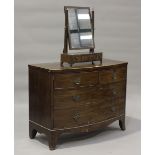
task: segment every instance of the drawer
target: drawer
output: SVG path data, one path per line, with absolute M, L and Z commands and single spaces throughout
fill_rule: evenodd
M 54 88 L 57 89 L 75 88 L 80 87 L 93 86 L 97 84 L 98 82 L 98 72 L 94 71 L 95 72 L 76 72 L 72 73 L 74 72 L 68 73 L 58 73 L 54 75 Z
M 84 105 L 85 104 L 89 104 L 95 102 L 98 96 L 96 94 L 98 90 L 98 88 L 96 87 L 92 87 L 90 88 L 84 88 L 69 90 L 64 91 L 62 90 L 55 90 L 54 93 L 54 107 L 55 109 L 70 108 L 72 107 L 73 108 Z
M 119 98 L 116 100 L 106 100 L 99 102 L 96 104 L 86 105 L 76 108 L 72 108 L 57 110 L 54 111 L 54 127 L 57 128 L 69 128 L 78 126 L 87 125 L 98 122 L 103 121 L 107 119 L 112 118 L 124 113 L 125 103 L 125 99 L 123 98 Z
M 117 67 L 109 68 L 103 69 L 103 70 L 99 72 L 99 83 L 101 84 L 105 84 L 115 82 L 121 81 L 126 79 L 126 73 L 127 69 L 126 66 L 121 66 Z
M 97 86 L 97 87 L 86 88 L 82 88 L 70 90 L 62 91 L 64 90 L 55 90 L 54 93 L 54 109 L 55 109 L 73 108 L 85 105 L 88 105 L 95 104 L 104 100 L 108 100 L 112 98 L 114 98 L 125 97 L 126 91 L 126 84 L 123 80 L 123 82 L 109 84 Z

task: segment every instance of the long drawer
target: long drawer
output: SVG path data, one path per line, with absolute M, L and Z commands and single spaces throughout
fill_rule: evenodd
M 124 113 L 125 104 L 123 103 L 125 102 L 124 98 L 118 98 L 117 100 L 113 100 L 105 101 L 101 102 L 96 105 L 96 104 L 89 106 L 91 105 L 87 105 L 76 108 L 65 109 L 57 110 L 54 111 L 54 128 L 67 128 L 79 126 L 85 125 L 101 121 L 118 116 L 123 113 Z
M 86 104 L 93 104 L 97 102 L 99 102 L 103 100 L 107 100 L 113 98 L 117 99 L 115 98 L 124 97 L 125 95 L 125 81 L 117 83 L 109 84 L 102 86 L 100 85 L 96 87 L 87 88 L 71 90 L 61 91 L 63 90 L 58 90 L 54 91 L 54 109 L 75 108 L 74 107 L 82 106 Z

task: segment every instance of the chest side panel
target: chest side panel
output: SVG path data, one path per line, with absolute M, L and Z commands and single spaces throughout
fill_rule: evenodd
M 50 128 L 52 127 L 51 114 L 51 92 L 50 94 L 52 88 L 51 83 L 51 77 L 50 73 L 46 70 L 38 69 L 40 68 L 30 67 L 29 65 L 29 119 L 34 122 L 45 127 Z

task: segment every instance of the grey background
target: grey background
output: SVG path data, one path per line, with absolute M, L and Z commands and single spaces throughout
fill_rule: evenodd
M 141 4 L 140 0 L 81 0 L 77 1 L 73 0 L 15 0 L 15 155 L 28 154 L 35 154 L 39 155 L 44 153 L 49 154 L 87 154 L 113 154 L 117 155 L 131 154 L 136 155 L 140 154 L 140 73 L 140 48 L 141 44 L 140 40 L 141 36 L 140 32 L 141 32 L 140 26 L 141 22 L 140 14 Z M 64 14 L 63 9 L 64 5 L 87 6 L 93 7 L 95 11 L 95 39 L 96 51 L 103 51 L 103 57 L 112 59 L 128 61 L 129 65 L 128 66 L 127 105 L 126 110 L 127 118 L 126 123 L 127 129 L 125 132 L 119 131 L 118 122 L 113 123 L 110 127 L 105 128 L 103 132 L 96 133 L 83 139 L 80 135 L 71 137 L 67 140 L 63 136 L 58 145 L 58 149 L 52 152 L 51 153 L 48 149 L 46 138 L 44 135 L 38 135 L 35 140 L 30 140 L 28 136 L 28 70 L 27 65 L 32 63 L 55 62 L 60 60 L 60 54 L 62 53 L 63 45 L 64 23 Z

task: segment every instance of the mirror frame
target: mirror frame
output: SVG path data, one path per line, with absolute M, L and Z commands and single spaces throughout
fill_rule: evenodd
M 67 28 L 68 33 L 68 37 L 69 49 L 72 50 L 88 49 L 93 49 L 95 48 L 94 35 L 94 15 L 93 13 L 93 17 L 90 10 L 90 7 L 85 7 L 71 6 L 64 6 L 65 18 L 65 28 Z M 76 9 L 88 9 L 90 18 L 90 22 L 91 28 L 92 38 L 93 46 L 89 47 L 82 47 L 76 48 L 72 47 L 71 40 L 70 32 L 69 25 L 68 8 L 69 9 L 73 9 L 71 8 Z

